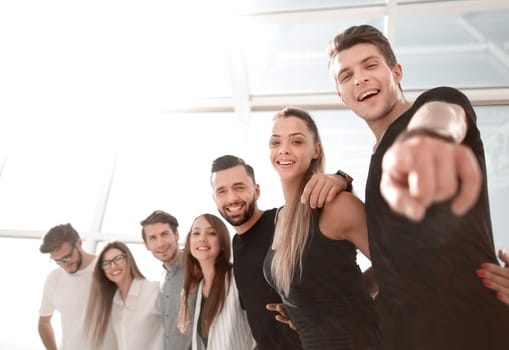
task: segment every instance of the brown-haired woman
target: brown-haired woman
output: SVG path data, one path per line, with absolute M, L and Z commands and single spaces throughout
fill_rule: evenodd
M 85 327 L 93 341 L 100 345 L 111 319 L 119 350 L 162 350 L 164 346 L 164 334 L 160 309 L 159 288 L 159 282 L 147 280 L 140 271 L 129 248 L 123 242 L 114 241 L 107 244 L 100 253 L 94 270 L 89 302 L 85 322 Z
M 230 241 L 230 236 L 227 228 L 220 218 L 211 214 L 203 214 L 196 218 L 187 237 L 184 252 L 184 262 L 185 276 L 179 320 L 179 330 L 184 330 L 188 325 L 187 297 L 191 291 L 197 288 L 197 294 L 195 312 L 193 320 L 192 350 L 252 350 L 256 344 L 252 336 L 245 312 L 241 307 L 238 292 L 232 272 Z

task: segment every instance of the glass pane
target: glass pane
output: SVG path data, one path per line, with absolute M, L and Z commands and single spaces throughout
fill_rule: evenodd
M 15 111 L 28 110 L 39 115 L 44 113 L 54 114 L 55 110 L 67 114 L 85 109 L 96 112 L 106 109 L 128 111 L 139 108 L 158 109 L 170 106 L 184 97 L 193 98 L 204 96 L 231 96 L 230 79 L 224 53 L 225 28 L 228 23 L 221 12 L 226 7 L 215 8 L 216 2 L 200 1 L 200 7 L 188 5 L 184 2 L 154 2 L 142 5 L 135 2 L 115 2 L 91 1 L 86 4 L 56 1 L 46 4 L 31 2 L 29 12 L 24 2 L 13 2 L 3 7 L 0 16 L 0 42 L 2 49 L 0 60 L 0 93 L 1 107 Z
M 150 116 L 133 125 L 133 132 L 129 142 L 119 154 L 116 170 L 104 222 L 103 230 L 109 233 L 129 235 L 140 237 L 139 222 L 145 218 L 153 211 L 159 209 L 167 211 L 179 220 L 181 237 L 185 237 L 193 219 L 200 214 L 206 212 L 215 213 L 216 209 L 211 196 L 210 179 L 210 169 L 212 161 L 223 154 L 244 154 L 248 137 L 234 114 L 209 114 L 168 115 Z
M 229 68 L 227 63 L 225 47 L 220 42 L 225 37 L 221 37 L 218 44 L 217 32 L 201 31 L 200 35 L 191 35 L 183 28 L 178 28 L 178 34 L 185 34 L 177 41 L 169 35 L 163 41 L 174 42 L 174 46 L 169 46 L 165 62 L 160 62 L 160 66 L 152 68 L 160 83 L 159 86 L 150 88 L 151 93 L 158 97 L 157 103 L 149 107 L 161 109 L 171 107 L 175 104 L 179 105 L 181 99 L 190 100 L 203 97 L 227 97 L 232 96 Z
M 505 87 L 509 85 L 509 62 L 507 58 L 509 35 L 509 11 L 505 10 L 494 12 L 434 15 L 422 16 L 399 17 L 397 23 L 395 46 L 396 55 L 404 70 L 404 79 L 402 84 L 405 89 L 428 88 L 441 85 L 448 85 L 460 88 L 493 87 Z
M 505 51 L 505 54 L 509 54 L 509 10 L 498 10 L 500 11 L 491 12 L 467 13 L 463 16 L 469 25 L 473 27 L 473 29 L 477 30 L 479 35 L 485 39 L 486 43 L 490 46 L 489 49 L 494 55 L 499 50 Z M 503 55 L 498 57 L 502 59 Z M 505 61 L 506 65 L 507 67 L 507 61 Z
M 364 20 L 356 19 L 312 22 L 306 21 L 293 24 L 283 24 L 279 25 L 258 23 L 246 28 L 246 44 L 243 48 L 249 76 L 250 89 L 253 95 L 261 95 L 290 93 L 329 92 L 334 89 L 333 83 L 329 77 L 327 65 L 328 61 L 326 50 L 328 43 L 337 34 L 348 27 L 363 22 L 373 25 L 380 29 L 384 28 L 382 18 L 368 18 Z
M 0 308 L 2 312 L 0 316 L 0 328 L 4 331 L 0 332 L 0 349 L 6 349 L 27 350 L 44 348 L 37 332 L 39 313 L 38 315 L 44 283 L 49 272 L 57 266 L 49 262 L 49 255 L 39 253 L 40 240 L 30 239 L 0 238 L 0 263 L 2 267 L 2 277 L 4 281 L 2 288 L 2 298 L 0 298 Z M 59 316 L 55 315 L 52 320 L 57 339 L 61 338 L 61 330 Z M 13 265 L 16 267 L 8 267 Z
M 110 169 L 113 158 L 92 150 L 76 149 L 75 143 L 62 142 L 62 147 L 52 148 L 47 148 L 41 145 L 37 146 L 37 140 L 34 140 L 33 151 L 20 150 L 10 153 L 6 159 L 4 168 L 0 178 L 0 227 L 7 229 L 38 230 L 46 230 L 59 223 L 71 222 L 78 230 L 88 230 L 91 226 L 95 209 L 107 175 L 106 169 Z
M 509 249 L 509 219 L 507 214 L 509 213 L 509 204 L 507 200 L 509 197 L 509 106 L 484 106 L 475 108 L 478 118 L 478 123 L 483 139 L 485 149 L 488 175 L 488 185 L 490 200 L 490 205 L 495 242 L 496 247 Z

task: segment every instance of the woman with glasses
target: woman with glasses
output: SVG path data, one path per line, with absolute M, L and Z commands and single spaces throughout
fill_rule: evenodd
M 159 293 L 159 282 L 146 280 L 138 268 L 132 254 L 126 245 L 119 241 L 114 241 L 107 244 L 99 255 L 94 271 L 92 284 L 85 322 L 85 326 L 88 331 L 89 336 L 97 345 L 101 344 L 108 325 L 111 319 L 119 350 L 162 350 L 164 342 Z
M 177 326 L 180 332 L 184 332 L 188 327 L 192 326 L 192 350 L 250 350 L 255 348 L 256 343 L 252 335 L 245 312 L 241 306 L 237 288 L 232 273 L 230 238 L 228 230 L 220 218 L 211 214 L 203 214 L 196 218 L 186 239 L 184 254 L 184 285 L 179 320 Z M 197 290 L 195 312 L 191 326 L 187 308 L 187 299 L 191 291 Z

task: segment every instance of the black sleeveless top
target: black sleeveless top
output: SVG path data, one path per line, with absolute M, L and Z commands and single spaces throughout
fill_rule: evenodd
M 332 240 L 320 233 L 318 223 L 319 211 L 315 210 L 312 215 L 309 239 L 303 254 L 302 269 L 302 275 L 297 271 L 291 285 L 288 297 L 282 296 L 283 302 L 290 317 L 296 326 L 304 349 L 336 350 L 349 349 L 374 349 L 378 342 L 379 335 L 376 314 L 373 300 L 368 294 L 363 283 L 362 274 L 356 262 L 356 248 L 351 242 L 344 240 Z M 274 251 L 269 249 L 264 262 L 264 273 L 268 282 L 275 287 L 271 272 L 271 267 Z
M 382 350 L 416 350 L 483 349 L 509 349 L 509 308 L 497 299 L 494 292 L 484 287 L 476 272 L 482 262 L 497 262 L 494 249 L 490 217 L 483 146 L 475 123 L 476 116 L 467 98 L 458 90 L 443 87 L 427 91 L 418 98 L 410 109 L 398 118 L 387 130 L 371 160 L 366 187 L 366 206 L 370 251 L 376 279 L 380 290 L 376 299 L 382 335 Z M 459 104 L 467 114 L 468 130 L 463 144 L 472 149 L 482 169 L 484 180 L 480 197 L 477 203 L 466 215 L 459 217 L 451 213 L 450 201 L 430 206 L 423 221 L 415 223 L 392 211 L 380 194 L 381 165 L 384 154 L 401 132 L 405 130 L 415 111 L 426 102 L 436 100 Z

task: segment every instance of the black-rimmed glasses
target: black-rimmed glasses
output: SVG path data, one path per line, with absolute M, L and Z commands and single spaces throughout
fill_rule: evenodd
M 72 246 L 71 252 L 68 254 L 60 258 L 56 259 L 50 257 L 50 260 L 59 265 L 63 263 L 68 263 L 72 256 L 76 247 L 76 246 L 75 242 Z
M 102 269 L 104 270 L 108 270 L 112 265 L 113 264 L 117 266 L 121 264 L 124 260 L 126 258 L 126 254 L 122 254 L 115 256 L 113 259 L 109 260 L 103 260 L 101 264 Z

